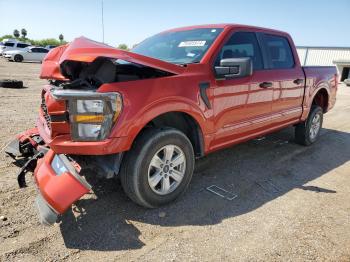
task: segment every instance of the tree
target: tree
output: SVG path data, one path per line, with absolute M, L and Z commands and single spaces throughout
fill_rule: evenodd
M 27 34 L 27 30 L 23 28 L 22 30 L 21 28 L 21 34 L 24 39 L 26 38 Z
M 125 50 L 129 50 L 128 46 L 125 44 L 120 44 L 116 47 L 119 49 Z
M 1 40 L 5 39 L 13 38 L 13 35 L 7 34 L 8 35 L 4 35 L 0 37 L 0 41 L 3 41 Z
M 13 34 L 17 39 L 20 35 L 20 34 L 18 30 L 16 28 L 13 32 Z
M 59 37 L 60 42 L 63 43 L 61 42 L 65 39 L 64 38 L 63 34 L 60 34 Z

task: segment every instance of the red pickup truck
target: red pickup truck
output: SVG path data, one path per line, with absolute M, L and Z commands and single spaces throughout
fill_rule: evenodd
M 317 140 L 325 113 L 335 105 L 338 75 L 335 67 L 301 67 L 293 41 L 288 34 L 280 31 L 243 25 L 221 24 L 186 27 L 162 32 L 143 41 L 130 51 L 124 51 L 81 37 L 66 45 L 51 50 L 43 61 L 41 77 L 50 81 L 42 90 L 40 111 L 36 127 L 18 135 L 5 151 L 12 156 L 28 156 L 28 161 L 19 172 L 18 181 L 21 187 L 25 186 L 25 171 L 33 170 L 39 193 L 36 201 L 42 223 L 51 224 L 77 200 L 92 189 L 83 174 L 85 170 L 92 169 L 95 174 L 107 178 L 119 177 L 125 192 L 136 203 L 145 207 L 154 208 L 173 201 L 183 193 L 190 183 L 196 159 L 212 152 L 290 126 L 295 125 L 295 142 L 308 146 Z

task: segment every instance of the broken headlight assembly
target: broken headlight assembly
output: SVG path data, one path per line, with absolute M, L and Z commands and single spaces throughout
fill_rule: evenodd
M 72 141 L 99 141 L 107 138 L 114 124 L 117 120 L 122 110 L 122 99 L 120 93 L 100 93 L 91 91 L 69 90 L 53 89 L 52 94 L 55 99 L 64 100 L 68 101 L 68 108 L 71 130 Z

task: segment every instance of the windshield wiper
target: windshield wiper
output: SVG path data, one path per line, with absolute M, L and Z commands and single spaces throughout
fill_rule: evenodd
M 184 63 L 175 63 L 178 65 L 186 67 L 187 65 L 192 64 L 196 64 L 200 62 L 201 61 L 192 61 L 194 62 Z

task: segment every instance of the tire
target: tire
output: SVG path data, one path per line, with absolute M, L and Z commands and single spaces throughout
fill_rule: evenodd
M 162 129 L 154 129 L 153 128 L 145 131 L 136 139 L 130 151 L 127 152 L 122 164 L 120 177 L 122 186 L 128 197 L 136 203 L 147 208 L 155 208 L 169 203 L 175 200 L 187 189 L 192 177 L 194 166 L 194 154 L 192 145 L 188 138 L 181 132 L 175 129 L 170 128 Z M 184 159 L 181 165 L 176 166 L 175 159 Z M 165 153 L 173 147 L 173 153 L 167 158 Z M 182 180 L 177 176 L 177 180 L 174 180 L 173 176 L 182 172 Z M 162 162 L 155 161 L 157 155 Z M 167 187 L 165 181 L 169 181 L 170 187 Z M 157 184 L 156 182 L 160 175 L 162 177 Z M 165 159 L 171 159 L 168 165 Z M 152 182 L 153 180 L 155 186 L 151 186 Z M 164 189 L 169 188 L 168 192 Z
M 23 56 L 18 54 L 14 56 L 14 61 L 17 62 L 22 62 L 23 60 Z
M 6 88 L 23 88 L 23 81 L 14 80 L 8 79 L 1 79 L 0 82 L 0 86 Z
M 319 106 L 312 106 L 311 110 L 308 117 L 306 121 L 298 124 L 295 128 L 295 139 L 297 143 L 303 145 L 308 146 L 314 143 L 317 139 L 321 130 L 323 121 L 323 111 L 321 107 Z

